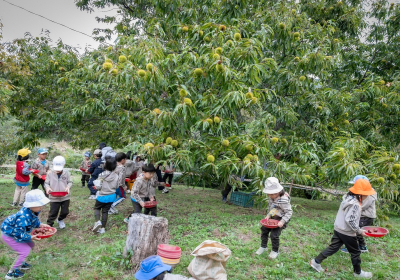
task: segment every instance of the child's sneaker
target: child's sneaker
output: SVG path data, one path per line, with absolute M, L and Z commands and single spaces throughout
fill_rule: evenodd
M 65 224 L 63 220 L 59 221 L 58 219 L 57 221 L 60 229 L 64 229 L 66 225 Z
M 97 232 L 102 226 L 102 225 L 101 221 L 97 221 L 97 223 L 96 221 L 92 230 L 93 232 Z
M 361 273 L 360 274 L 354 273 L 354 277 L 359 278 L 372 278 L 372 276 L 373 276 L 371 272 L 366 272 L 361 270 Z
M 312 259 L 310 262 L 310 266 L 318 272 L 323 272 L 324 270 L 321 265 L 322 264 L 318 264 L 315 260 L 316 259 Z
M 124 222 L 128 224 L 129 222 L 129 217 L 125 217 L 127 218 L 124 218 Z
M 21 203 L 17 206 L 22 207 L 23 207 L 23 203 Z
M 256 252 L 257 255 L 261 255 L 263 253 L 268 249 L 266 248 L 260 247 Z
M 32 268 L 32 265 L 29 264 L 25 262 L 20 266 L 21 271 L 22 270 L 28 270 Z
M 162 191 L 162 193 L 169 193 L 169 192 L 165 187 Z
M 359 246 L 360 251 L 364 253 L 368 252 L 368 250 L 366 246 Z
M 18 203 L 14 202 L 10 204 L 10 206 L 15 207 L 18 205 L 16 204 Z
M 341 252 L 345 253 L 349 253 L 346 247 L 345 247 L 341 249 Z
M 279 254 L 279 252 L 271 251 L 269 255 L 269 258 L 272 259 L 276 259 Z
M 22 278 L 24 275 L 24 273 L 18 269 L 16 268 L 17 269 L 9 270 L 5 277 L 5 279 L 13 279 Z
M 105 228 L 100 228 L 97 232 L 97 233 L 102 234 L 106 233 L 105 232 Z
M 92 200 L 96 199 L 96 195 L 90 195 L 88 199 L 91 200 Z

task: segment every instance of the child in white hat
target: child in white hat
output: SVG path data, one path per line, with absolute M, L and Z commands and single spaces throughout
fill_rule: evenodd
M 265 219 L 270 219 L 279 220 L 278 227 L 273 229 L 262 226 L 261 229 L 261 246 L 256 252 L 257 255 L 260 255 L 267 250 L 268 237 L 270 236 L 271 241 L 272 245 L 272 250 L 269 255 L 269 259 L 274 259 L 278 256 L 279 252 L 279 238 L 283 229 L 284 229 L 290 220 L 293 211 L 291 207 L 289 194 L 285 192 L 283 188 L 280 184 L 278 179 L 274 177 L 269 177 L 266 181 L 263 193 L 267 194 L 269 198 L 268 207 L 268 213 Z
M 40 189 L 35 189 L 26 193 L 25 201 L 22 208 L 17 213 L 7 217 L 1 225 L 2 239 L 8 246 L 18 254 L 18 258 L 11 269 L 6 273 L 5 279 L 15 279 L 20 278 L 25 274 L 20 270 L 28 270 L 32 266 L 24 261 L 34 246 L 33 240 L 41 240 L 35 235 L 30 235 L 33 229 L 37 228 L 50 227 L 47 225 L 41 223 L 38 216 L 44 205 L 49 204 L 49 200 Z
M 71 195 L 70 194 L 70 190 L 72 186 L 72 179 L 70 175 L 69 171 L 64 169 L 65 163 L 65 158 L 61 156 L 56 156 L 53 160 L 53 169 L 48 172 L 45 182 L 45 187 L 47 194 L 49 194 L 50 202 L 51 200 L 49 214 L 47 222 L 51 227 L 56 220 L 61 230 L 66 227 L 64 220 L 69 214 L 69 208 Z M 53 196 L 51 192 L 66 192 L 66 195 L 60 197 L 58 196 Z

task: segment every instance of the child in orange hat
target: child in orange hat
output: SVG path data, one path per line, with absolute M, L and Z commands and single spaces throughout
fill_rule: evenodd
M 361 269 L 361 257 L 360 259 L 361 252 L 358 245 L 357 234 L 359 234 L 365 237 L 367 236 L 364 231 L 359 227 L 359 223 L 361 215 L 361 205 L 363 200 L 366 196 L 373 195 L 376 193 L 367 179 L 360 179 L 355 182 L 354 186 L 349 189 L 349 193 L 343 197 L 343 200 L 338 211 L 334 225 L 334 233 L 331 240 L 331 244 L 314 259 L 311 260 L 310 264 L 312 268 L 319 272 L 323 272 L 325 270 L 320 266 L 323 260 L 339 251 L 342 245 L 344 244 L 351 255 L 351 259 L 354 271 L 354 276 L 360 278 L 372 278 L 372 273 L 363 271 Z

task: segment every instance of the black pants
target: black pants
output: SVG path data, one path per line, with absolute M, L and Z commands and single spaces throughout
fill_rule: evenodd
M 368 226 L 373 225 L 374 219 L 372 218 L 364 217 L 360 219 L 360 223 L 359 224 L 360 228 L 365 227 L 363 226 Z M 364 238 L 362 235 L 357 234 L 357 238 L 359 246 L 361 247 L 365 247 L 366 245 Z
M 344 244 L 350 254 L 354 272 L 358 274 L 361 273 L 361 260 L 360 256 L 361 252 L 359 249 L 357 238 L 356 236 L 348 236 L 340 233 L 335 230 L 331 240 L 331 244 L 322 252 L 318 255 L 315 259 L 317 263 L 322 263 L 323 260 L 332 255 L 336 253 L 341 247 Z
M 229 194 L 232 190 L 232 185 L 228 184 L 227 183 L 225 187 L 221 192 L 221 193 L 223 197 L 223 198 L 227 198 Z M 237 187 L 236 189 L 235 187 L 234 191 L 238 191 Z
M 99 221 L 100 219 L 100 211 L 102 215 L 101 216 L 102 227 L 105 228 L 107 223 L 108 217 L 108 212 L 110 209 L 113 203 L 112 202 L 108 203 L 103 203 L 96 200 L 95 207 L 94 205 L 94 210 L 96 221 Z
M 156 174 L 159 182 L 165 182 L 163 179 L 163 177 L 161 172 L 162 171 L 158 169 L 160 168 L 156 168 Z M 162 190 L 166 187 L 163 186 L 158 186 L 158 190 Z
M 85 186 L 85 182 L 88 183 L 90 178 L 90 175 L 82 174 L 81 180 L 83 188 Z
M 49 215 L 47 220 L 47 224 L 51 226 L 53 226 L 55 220 L 57 219 L 60 221 L 61 221 L 66 218 L 69 213 L 69 210 L 70 200 L 64 200 L 66 201 L 58 202 L 51 202 L 50 204 L 50 208 Z
M 163 180 L 163 182 L 167 182 L 167 178 L 168 179 L 168 183 L 171 187 L 172 186 L 172 182 L 174 174 L 172 173 L 164 173 Z
M 283 229 L 286 228 L 286 222 L 282 228 L 277 227 L 272 229 L 262 226 L 261 229 L 261 247 L 266 248 L 267 248 L 268 241 L 268 237 L 270 237 L 272 245 L 272 250 L 276 252 L 279 252 L 280 235 L 281 235 Z M 274 219 L 281 220 L 278 218 L 274 217 Z
M 46 192 L 44 186 L 45 180 L 43 180 L 35 176 L 34 176 L 32 180 L 32 188 L 31 188 L 32 190 L 37 189 L 38 189 L 40 185 L 41 185 L 44 192 L 46 195 Z
M 157 205 L 156 207 L 150 208 L 144 208 L 144 214 L 147 215 L 150 213 L 150 215 L 155 216 L 157 216 Z M 142 212 L 143 207 L 138 203 L 131 200 L 134 208 L 134 212 L 131 214 L 136 213 L 137 213 L 141 214 Z M 145 198 L 144 201 L 150 201 L 150 199 L 149 198 Z

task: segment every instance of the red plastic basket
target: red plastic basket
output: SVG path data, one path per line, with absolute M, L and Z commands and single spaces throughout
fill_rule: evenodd
M 42 180 L 46 180 L 46 176 L 48 175 L 42 175 L 41 178 Z
M 165 184 L 166 187 L 171 187 L 171 185 L 169 184 Z
M 38 235 L 37 237 L 41 239 L 49 238 L 50 237 L 56 233 L 57 231 L 57 229 L 52 227 L 49 228 L 52 230 L 52 233 L 47 235 Z M 38 230 L 40 229 L 34 229 L 31 234 L 32 235 L 36 235 Z
M 368 236 L 373 237 L 382 237 L 389 233 L 389 231 L 385 228 L 374 226 L 366 226 L 361 229 L 365 230 L 365 234 Z
M 39 173 L 39 170 L 33 169 L 29 169 L 32 173 L 36 174 Z
M 63 197 L 67 195 L 69 193 L 67 192 L 50 192 L 50 195 L 54 197 Z
M 157 253 L 160 257 L 171 259 L 179 259 L 181 257 L 181 253 L 167 253 L 163 251 L 158 250 Z
M 169 259 L 179 259 L 181 256 L 181 248 L 177 246 L 173 245 L 163 244 L 159 244 L 157 254 L 161 257 Z
M 148 202 L 144 202 L 144 208 L 151 208 L 155 207 L 158 203 L 157 201 L 146 201 Z
M 279 220 L 272 219 L 266 220 L 268 219 L 262 219 L 260 222 L 264 227 L 269 228 L 277 228 L 278 226 Z
M 82 171 L 84 172 L 87 171 L 83 168 L 78 168 Z

